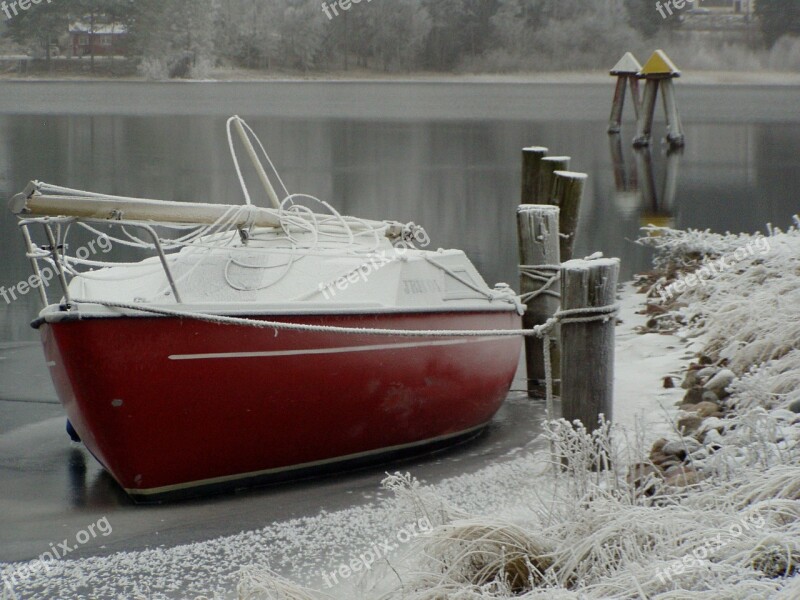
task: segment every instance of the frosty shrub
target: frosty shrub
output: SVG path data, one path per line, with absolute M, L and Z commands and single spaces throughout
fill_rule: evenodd
M 800 220 L 795 216 L 795 226 L 784 232 L 774 228 L 770 229 L 768 238 L 769 252 L 749 255 L 700 286 L 688 289 L 676 298 L 686 306 L 678 311 L 692 336 L 704 337 L 704 352 L 716 360 L 721 360 L 740 377 L 733 385 L 728 405 L 740 408 L 759 406 L 768 408 L 787 407 L 800 399 L 800 350 L 797 346 L 800 334 Z M 759 238 L 761 234 L 720 235 L 706 231 L 645 228 L 647 235 L 638 242 L 656 249 L 655 266 L 670 279 L 682 272 L 693 272 L 705 260 L 733 253 Z
M 192 66 L 190 72 L 190 79 L 209 79 L 213 66 L 213 62 L 206 58 L 198 58 Z
M 316 600 L 320 595 L 293 583 L 270 571 L 257 571 L 253 569 L 244 569 L 241 574 L 241 578 L 237 590 L 239 600 Z
M 157 80 L 155 81 L 166 80 L 168 77 L 168 69 L 165 61 L 157 58 L 146 57 L 141 60 L 138 69 L 140 74 L 150 80 Z
M 769 68 L 778 71 L 793 71 L 800 72 L 800 38 L 791 36 L 785 36 L 780 38 L 770 52 L 768 62 Z
M 670 49 L 670 56 L 682 69 L 689 70 L 718 71 L 760 71 L 765 67 L 766 57 L 765 53 L 752 50 L 742 45 L 731 43 L 714 43 L 701 36 L 694 36 L 680 44 L 675 44 L 674 49 Z

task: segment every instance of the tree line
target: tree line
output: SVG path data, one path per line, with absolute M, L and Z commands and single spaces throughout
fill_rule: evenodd
M 91 25 L 115 22 L 128 28 L 128 52 L 153 70 L 167 72 L 183 61 L 189 71 L 221 65 L 264 70 L 312 70 L 317 71 L 363 69 L 386 72 L 425 71 L 447 72 L 463 69 L 490 71 L 535 70 L 594 67 L 612 63 L 623 53 L 680 24 L 680 18 L 662 19 L 650 0 L 361 0 L 225 0 L 60 0 L 32 6 L 7 21 L 7 34 L 20 44 L 39 46 L 49 58 L 50 48 L 64 37 L 71 22 L 80 20 Z M 783 34 L 800 34 L 800 3 L 795 0 L 758 0 L 756 9 L 767 45 L 773 45 Z

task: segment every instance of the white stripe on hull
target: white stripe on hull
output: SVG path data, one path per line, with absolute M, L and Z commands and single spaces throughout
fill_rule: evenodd
M 494 336 L 495 337 L 467 338 L 448 340 L 409 342 L 390 344 L 369 345 L 291 350 L 252 352 L 240 352 L 218 353 L 175 355 L 169 355 L 169 360 L 204 360 L 215 359 L 248 358 L 281 357 L 364 352 L 438 346 L 446 346 L 509 339 L 504 337 Z

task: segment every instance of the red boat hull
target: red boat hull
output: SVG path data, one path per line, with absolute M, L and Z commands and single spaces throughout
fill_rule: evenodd
M 453 338 L 415 338 L 279 331 L 201 322 L 189 319 L 121 317 L 43 323 L 40 328 L 55 386 L 70 420 L 84 443 L 127 492 L 137 500 L 156 501 L 189 490 L 247 485 L 264 480 L 300 473 L 338 461 L 350 461 L 463 436 L 487 424 L 504 401 L 517 367 L 522 340 L 517 337 Z M 417 329 L 519 329 L 520 320 L 516 313 L 502 312 L 269 317 L 290 322 L 374 328 Z

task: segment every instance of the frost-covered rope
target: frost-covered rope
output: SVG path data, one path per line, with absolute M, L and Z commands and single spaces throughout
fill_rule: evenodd
M 539 288 L 531 292 L 520 295 L 520 299 L 524 304 L 535 299 L 542 295 L 548 295 L 560 299 L 561 296 L 559 291 L 553 289 L 554 284 L 559 281 L 561 265 L 519 265 L 520 275 L 540 284 Z
M 567 324 L 606 322 L 619 312 L 620 305 L 616 304 L 602 307 L 591 307 L 558 311 L 554 316 L 545 323 L 528 330 L 414 330 L 347 327 L 324 325 L 316 325 L 252 319 L 144 306 L 127 303 L 94 300 L 74 299 L 75 304 L 95 304 L 107 307 L 148 313 L 156 315 L 191 319 L 223 325 L 237 325 L 265 329 L 292 331 L 334 333 L 353 335 L 392 336 L 412 338 L 425 337 L 475 338 L 492 337 L 539 337 L 543 341 L 546 381 L 546 407 L 548 420 L 553 419 L 553 382 L 550 349 L 551 340 L 550 333 L 558 323 Z
M 559 323 L 565 324 L 570 323 L 606 322 L 618 312 L 619 304 L 602 307 L 583 308 L 560 311 L 545 323 L 528 330 L 504 329 L 496 330 L 420 330 L 348 327 L 328 325 L 316 325 L 244 318 L 189 311 L 147 306 L 137 304 L 100 300 L 72 299 L 73 304 L 93 304 L 107 307 L 166 316 L 191 319 L 225 325 L 238 325 L 264 329 L 326 333 L 337 333 L 351 335 L 364 335 L 410 337 L 543 337 Z

